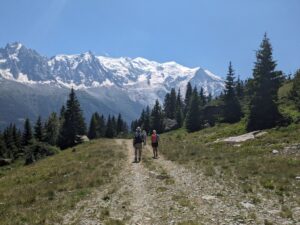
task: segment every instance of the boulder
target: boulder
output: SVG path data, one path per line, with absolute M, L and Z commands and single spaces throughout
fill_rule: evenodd
M 76 138 L 76 143 L 82 143 L 90 141 L 88 137 L 85 135 L 77 135 Z
M 175 119 L 171 119 L 167 118 L 163 120 L 164 127 L 165 131 L 169 131 L 177 128 L 178 125 L 176 120 Z
M 12 159 L 8 159 L 0 158 L 0 166 L 4 166 L 9 165 L 12 163 Z
M 275 150 L 272 150 L 273 155 L 274 154 L 278 154 L 279 152 L 280 151 L 273 149 Z
M 227 137 L 229 138 L 219 139 L 214 142 L 225 142 L 234 144 L 242 142 L 249 140 L 254 139 L 263 135 L 267 134 L 267 132 L 263 131 L 252 131 L 254 132 L 250 132 L 242 135 Z

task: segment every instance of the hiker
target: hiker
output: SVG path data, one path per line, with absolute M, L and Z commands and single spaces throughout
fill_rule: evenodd
M 147 134 L 146 130 L 143 130 L 142 135 L 143 133 L 144 146 L 146 145 L 147 139 Z
M 157 130 L 153 130 L 153 132 L 151 136 L 151 142 L 153 150 L 153 158 L 156 159 L 158 158 L 158 148 L 159 136 L 156 131 Z
M 142 147 L 142 143 L 144 142 L 144 138 L 140 127 L 137 127 L 133 141 L 133 144 L 135 152 L 135 156 L 134 163 L 137 163 L 141 161 Z

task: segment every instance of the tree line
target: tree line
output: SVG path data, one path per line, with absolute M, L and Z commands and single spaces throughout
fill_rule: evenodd
M 177 92 L 174 88 L 166 95 L 162 107 L 157 99 L 153 108 L 148 107 L 142 111 L 140 118 L 132 122 L 131 127 L 133 131 L 138 125 L 148 132 L 154 128 L 159 132 L 163 132 L 166 130 L 165 121 L 170 120 L 176 121 L 176 125 L 171 128 L 176 129 L 184 126 L 188 132 L 194 132 L 209 126 L 214 126 L 215 123 L 234 123 L 238 122 L 244 117 L 246 121 L 246 130 L 251 131 L 271 128 L 277 126 L 286 125 L 290 123 L 290 119 L 280 113 L 278 106 L 278 90 L 286 81 L 292 78 L 285 76 L 283 72 L 276 70 L 276 62 L 273 58 L 272 47 L 269 39 L 265 33 L 259 48 L 256 52 L 256 59 L 253 70 L 253 77 L 243 81 L 235 76 L 235 72 L 233 68 L 232 62 L 229 62 L 224 91 L 214 99 L 210 93 L 204 93 L 204 89 L 197 90 L 196 86 L 192 87 L 191 83 L 187 83 L 186 92 L 184 98 L 181 95 L 180 88 Z M 293 87 L 290 93 L 290 99 L 295 103 L 300 111 L 300 70 L 298 70 L 293 80 Z
M 14 160 L 20 158 L 25 158 L 26 165 L 46 156 L 55 154 L 59 151 L 58 147 L 62 150 L 76 145 L 82 142 L 85 134 L 91 139 L 103 137 L 112 138 L 118 135 L 123 135 L 128 132 L 128 128 L 120 113 L 117 117 L 109 115 L 107 119 L 102 115 L 100 115 L 96 112 L 92 115 L 88 131 L 80 104 L 76 96 L 74 89 L 71 89 L 66 105 L 62 106 L 59 114 L 53 111 L 45 121 L 39 116 L 33 127 L 29 119 L 27 118 L 24 123 L 23 131 L 17 129 L 15 124 L 11 124 L 0 133 L 0 158 L 6 158 Z

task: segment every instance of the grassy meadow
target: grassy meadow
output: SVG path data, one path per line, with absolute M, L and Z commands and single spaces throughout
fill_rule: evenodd
M 20 162 L 13 165 L 13 167 L 6 167 L 0 168 L 0 210 L 1 224 L 6 225 L 31 224 L 49 224 L 60 223 L 64 214 L 75 206 L 77 202 L 88 196 L 95 189 L 114 181 L 113 180 L 120 171 L 124 162 L 125 156 L 123 149 L 112 140 L 101 139 L 80 145 L 74 148 L 65 150 L 54 156 L 43 159 L 29 166 L 25 166 Z

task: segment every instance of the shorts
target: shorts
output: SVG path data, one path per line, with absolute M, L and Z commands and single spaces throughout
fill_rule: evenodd
M 134 145 L 135 149 L 141 150 L 142 148 L 142 143 L 137 143 Z
M 158 147 L 158 143 L 152 143 L 152 146 L 153 148 L 157 148 Z

